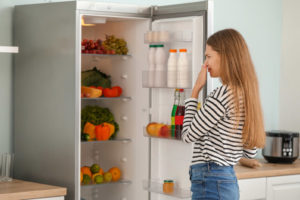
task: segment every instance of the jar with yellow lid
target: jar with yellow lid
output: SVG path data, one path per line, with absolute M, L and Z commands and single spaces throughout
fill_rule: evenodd
M 167 194 L 172 194 L 174 191 L 174 181 L 172 180 L 164 180 L 163 187 L 163 192 Z

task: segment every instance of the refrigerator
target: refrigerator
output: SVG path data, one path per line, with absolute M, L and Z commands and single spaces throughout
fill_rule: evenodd
M 165 50 L 187 48 L 191 78 L 189 87 L 184 89 L 186 97 L 190 97 L 192 85 L 196 79 L 204 59 L 205 40 L 212 30 L 212 1 L 208 1 L 164 6 L 143 6 L 83 1 L 75 1 L 15 6 L 14 14 L 14 45 L 19 46 L 20 53 L 14 56 L 14 142 L 13 146 L 15 155 L 14 178 L 67 187 L 67 200 L 93 199 L 114 200 L 144 200 L 190 199 L 189 167 L 192 153 L 192 145 L 174 139 L 152 138 L 145 131 L 146 124 L 153 122 L 169 124 L 174 97 L 174 88 L 162 87 L 150 87 L 147 83 L 149 45 L 151 41 L 147 41 L 147 34 L 159 31 L 168 33 L 169 40 L 164 45 Z M 89 105 L 95 105 L 110 109 L 120 128 L 115 140 L 86 142 L 81 142 L 81 110 Z M 122 96 L 117 98 L 81 98 L 81 72 L 95 67 L 111 76 L 112 84 L 121 86 L 123 90 Z M 127 40 L 128 55 L 103 55 L 83 53 L 81 42 L 84 39 L 94 40 L 105 39 L 106 34 Z M 122 172 L 121 181 L 102 184 L 80 185 L 80 167 L 89 166 L 95 163 L 99 164 L 104 171 L 116 165 Z M 175 180 L 175 192 L 167 195 L 162 193 L 162 186 L 165 179 Z M 211 90 L 211 82 L 208 78 L 207 86 L 200 95 L 199 101 L 203 101 L 207 92 Z M 94 24 L 91 26 L 82 26 L 82 18 L 86 24 Z

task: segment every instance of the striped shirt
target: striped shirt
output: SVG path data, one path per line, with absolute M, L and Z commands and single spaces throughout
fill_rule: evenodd
M 240 98 L 240 113 L 238 117 L 235 112 L 234 97 L 230 89 L 225 84 L 212 92 L 206 99 L 204 104 L 199 111 L 197 108 L 197 99 L 193 98 L 186 99 L 185 104 L 185 112 L 182 135 L 182 140 L 187 143 L 194 143 L 192 162 L 192 164 L 207 162 L 213 162 L 222 166 L 231 166 L 236 164 L 241 157 L 254 158 L 257 152 L 256 148 L 252 149 L 244 149 L 242 142 L 242 132 L 244 125 L 245 116 L 243 102 Z

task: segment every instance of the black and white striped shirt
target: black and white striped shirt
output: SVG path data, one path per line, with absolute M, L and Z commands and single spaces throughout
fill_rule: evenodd
M 242 142 L 242 132 L 245 118 L 244 113 L 243 101 L 240 99 L 240 114 L 237 118 L 234 107 L 234 98 L 230 89 L 225 84 L 215 90 L 207 97 L 203 106 L 197 112 L 197 99 L 193 98 L 190 98 L 185 101 L 185 112 L 182 135 L 182 140 L 187 143 L 195 143 L 193 150 L 192 164 L 207 162 L 213 162 L 222 166 L 228 166 L 235 165 L 241 157 L 254 158 L 257 152 L 256 148 L 252 149 L 244 149 Z M 239 124 L 237 125 L 238 120 L 239 120 Z

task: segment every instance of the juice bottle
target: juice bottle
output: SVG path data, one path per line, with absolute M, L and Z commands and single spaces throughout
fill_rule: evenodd
M 177 139 L 181 139 L 181 132 L 183 128 L 183 122 L 184 118 L 185 110 L 184 102 L 185 98 L 184 90 L 182 89 L 180 89 L 179 92 L 179 105 L 177 107 L 175 118 L 175 136 Z
M 179 102 L 179 89 L 175 89 L 174 96 L 174 102 L 171 114 L 171 137 L 174 138 L 175 138 L 175 118 L 176 112 Z

